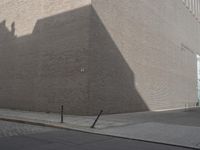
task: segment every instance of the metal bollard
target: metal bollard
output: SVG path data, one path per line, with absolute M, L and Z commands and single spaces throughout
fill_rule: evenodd
M 64 123 L 63 118 L 64 107 L 65 106 L 61 105 L 61 123 Z
M 95 128 L 95 126 L 99 118 L 103 112 L 103 110 L 101 110 L 98 115 L 94 122 L 90 128 Z

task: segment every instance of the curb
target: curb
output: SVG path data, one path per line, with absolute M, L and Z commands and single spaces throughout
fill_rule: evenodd
M 94 127 L 94 129 L 90 129 L 90 131 L 85 129 L 86 130 L 82 129 L 78 129 L 70 127 L 66 127 L 57 125 L 55 125 L 48 123 L 44 123 L 33 121 L 25 120 L 21 119 L 17 119 L 2 117 L 0 117 L 0 120 L 4 121 L 13 122 L 21 123 L 26 124 L 41 126 L 46 127 L 50 127 L 60 129 L 76 131 L 84 133 L 96 134 L 98 135 L 107 136 L 115 138 L 119 138 L 129 140 L 133 140 L 141 142 L 157 144 L 169 146 L 171 146 L 183 148 L 195 150 L 200 150 L 200 148 L 198 148 L 187 146 L 180 145 L 176 144 L 172 144 L 159 142 L 146 140 L 138 139 L 131 138 L 118 136 L 106 134 L 101 133 L 97 131 L 96 132 Z
M 4 121 L 13 122 L 25 124 L 34 125 L 38 126 L 49 127 L 61 129 L 75 130 L 80 131 L 77 129 L 71 129 L 70 127 L 66 127 L 52 124 L 48 123 L 45 123 L 33 121 L 20 119 L 16 119 L 10 118 L 0 117 L 0 120 Z

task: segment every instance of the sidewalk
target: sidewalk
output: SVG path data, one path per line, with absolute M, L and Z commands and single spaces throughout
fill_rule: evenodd
M 121 137 L 126 138 L 142 140 L 175 145 L 196 148 L 200 148 L 200 109 L 196 109 L 192 111 L 188 111 L 180 110 L 176 111 L 160 112 L 153 112 L 133 113 L 121 114 L 109 115 L 105 115 L 101 116 L 94 129 L 90 128 L 96 117 L 97 116 L 76 116 L 64 115 L 64 122 L 62 125 L 60 122 L 60 115 L 53 113 L 30 112 L 4 109 L 0 109 L 0 119 L 3 120 L 14 121 L 48 126 L 62 128 L 77 130 L 88 132 L 101 134 Z

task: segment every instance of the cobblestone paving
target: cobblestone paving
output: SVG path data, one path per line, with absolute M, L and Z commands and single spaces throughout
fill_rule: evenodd
M 56 129 L 45 127 L 43 127 L 31 125 L 24 124 L 11 122 L 4 121 L 0 121 L 0 138 L 3 137 L 16 136 L 20 135 L 24 135 L 38 133 L 48 132 L 51 131 L 56 130 Z

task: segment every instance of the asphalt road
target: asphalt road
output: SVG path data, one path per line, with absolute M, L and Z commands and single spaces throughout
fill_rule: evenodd
M 69 130 L 56 129 L 52 128 L 29 125 L 4 121 L 0 121 L 0 150 L 190 150 L 184 148 L 159 144 L 144 142 L 140 141 L 130 140 L 99 135 L 92 134 Z

